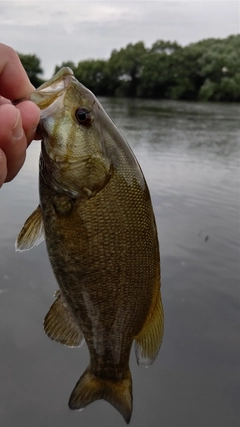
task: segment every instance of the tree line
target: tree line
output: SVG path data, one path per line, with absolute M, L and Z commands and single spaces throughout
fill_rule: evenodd
M 91 59 L 79 61 L 76 65 L 73 61 L 67 61 L 55 67 L 55 73 L 64 66 L 69 66 L 73 71 L 77 79 L 92 91 L 95 95 L 106 96 L 136 97 L 145 98 L 214 101 L 240 101 L 240 35 L 232 35 L 224 39 L 210 38 L 183 47 L 176 42 L 157 40 L 150 48 L 146 48 L 142 41 L 127 46 L 118 50 L 113 50 L 108 60 L 100 59 Z M 43 82 L 39 76 L 43 72 L 40 60 L 36 55 L 20 55 L 19 55 L 32 83 L 37 86 Z

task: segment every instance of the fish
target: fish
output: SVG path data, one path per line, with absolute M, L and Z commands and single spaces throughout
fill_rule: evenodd
M 164 318 L 160 287 L 160 254 L 157 228 L 150 195 L 143 173 L 128 143 L 92 92 L 78 82 L 70 68 L 64 67 L 56 75 L 33 92 L 29 99 L 41 108 L 41 117 L 38 129 L 42 137 L 39 165 L 39 205 L 26 221 L 16 241 L 16 250 L 21 251 L 30 249 L 45 239 L 48 255 L 59 288 L 55 295 L 55 300 L 44 320 L 44 330 L 51 339 L 70 347 L 78 347 L 85 341 L 89 351 L 89 364 L 72 391 L 69 401 L 69 409 L 80 410 L 96 400 L 103 399 L 114 406 L 129 424 L 132 413 L 132 380 L 129 364 L 130 352 L 134 341 L 137 363 L 144 367 L 150 366 L 156 358 L 163 338 Z

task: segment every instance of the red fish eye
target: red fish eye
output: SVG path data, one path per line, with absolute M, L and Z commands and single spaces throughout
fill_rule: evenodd
M 88 109 L 84 107 L 81 107 L 77 109 L 75 115 L 77 120 L 79 124 L 85 126 L 89 126 L 91 123 L 93 119 L 91 114 L 89 110 Z

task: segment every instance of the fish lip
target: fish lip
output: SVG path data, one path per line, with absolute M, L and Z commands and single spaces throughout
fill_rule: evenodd
M 54 103 L 57 99 L 67 88 L 70 84 L 76 82 L 73 72 L 70 68 L 64 67 L 55 75 L 49 80 L 44 83 L 38 88 L 29 95 L 28 99 L 35 103 L 42 111 L 43 116 L 43 111 L 47 109 L 50 105 Z M 18 100 L 12 102 L 18 103 Z M 19 100 L 20 103 L 23 100 Z
M 37 91 L 38 91 L 45 94 L 47 93 L 51 94 L 58 93 L 60 94 L 68 86 L 69 82 L 74 81 L 75 79 L 73 71 L 68 67 L 64 67 L 56 73 L 51 80 L 46 82 L 37 89 Z
M 70 77 L 75 79 L 73 71 L 68 67 L 63 67 L 49 80 L 44 83 L 38 88 L 35 90 L 40 91 L 45 91 L 46 90 L 53 85 L 59 80 L 61 81 L 66 79 L 64 78 L 66 77 Z
M 39 92 L 43 93 L 44 95 L 51 94 L 59 94 L 64 91 L 67 86 L 68 86 L 69 82 L 70 81 L 72 80 L 72 76 L 70 76 L 70 79 L 66 77 L 64 77 L 60 80 L 55 82 L 44 88 L 39 90 Z
M 75 80 L 74 74 L 72 70 L 68 67 L 63 67 L 49 80 L 46 81 L 33 92 L 45 92 L 43 93 L 50 92 L 54 92 L 59 90 L 63 90 L 65 87 L 64 83 L 67 81 L 71 80 Z M 56 89 L 52 89 L 52 90 L 49 88 L 53 88 L 56 87 Z M 58 89 L 58 85 L 60 85 L 60 89 Z
M 70 81 L 74 81 L 75 79 L 74 74 L 70 67 L 64 67 L 56 73 L 50 81 L 51 82 L 49 85 L 49 80 L 44 83 L 39 87 L 34 90 L 31 94 L 26 97 L 20 99 L 12 100 L 11 101 L 12 105 L 16 106 L 17 105 L 27 100 L 31 100 L 31 96 L 35 93 L 44 92 L 44 94 L 48 93 L 51 94 L 58 93 L 60 94 L 67 86 L 69 82 Z M 51 90 L 49 90 L 50 87 L 55 85 L 55 87 Z M 57 86 L 57 83 L 58 79 L 59 81 Z

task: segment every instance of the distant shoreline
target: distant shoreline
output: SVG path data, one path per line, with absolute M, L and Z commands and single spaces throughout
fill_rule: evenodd
M 118 50 L 113 50 L 108 60 L 98 59 L 89 59 L 81 61 L 76 64 L 71 61 L 67 61 L 55 66 L 55 72 L 65 66 L 71 67 L 76 78 L 97 96 L 125 97 L 129 98 L 152 99 L 181 100 L 191 101 L 240 102 L 240 35 L 232 35 L 224 39 L 210 38 L 183 47 L 176 42 L 157 40 L 150 48 L 146 48 L 142 41 L 127 46 Z M 19 54 L 20 58 L 33 85 L 37 87 L 45 81 L 38 76 L 43 73 L 40 59 L 35 55 L 25 55 Z

